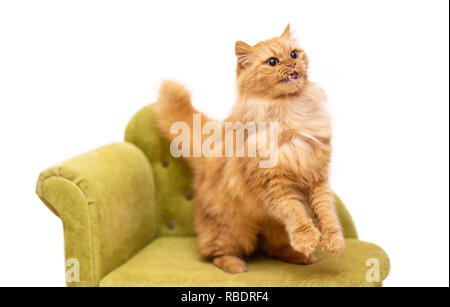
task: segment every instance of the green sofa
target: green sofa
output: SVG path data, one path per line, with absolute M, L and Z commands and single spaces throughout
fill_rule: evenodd
M 234 275 L 225 273 L 197 253 L 195 233 L 193 224 L 194 212 L 193 193 L 191 189 L 192 173 L 183 160 L 174 158 L 170 154 L 168 141 L 161 137 L 156 126 L 151 104 L 139 111 L 130 122 L 125 132 L 125 142 L 108 145 L 63 162 L 42 172 L 37 183 L 37 194 L 52 212 L 62 219 L 63 224 L 67 270 L 77 271 L 79 278 L 68 278 L 67 286 L 381 286 L 390 269 L 389 259 L 383 250 L 375 245 L 358 240 L 356 229 L 350 215 L 340 200 L 336 196 L 336 204 L 346 240 L 346 250 L 338 257 L 317 250 L 318 263 L 307 266 L 289 264 L 257 255 L 248 260 L 248 272 Z M 72 266 L 74 258 L 77 266 Z

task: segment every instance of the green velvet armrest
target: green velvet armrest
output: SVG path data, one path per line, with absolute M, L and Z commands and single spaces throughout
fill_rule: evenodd
M 156 212 L 153 176 L 150 164 L 143 152 L 137 147 L 130 143 L 114 143 L 100 148 L 66 161 L 45 171 L 40 175 L 37 185 L 37 194 L 53 213 L 62 219 L 64 231 L 65 251 L 65 257 L 79 264 L 79 281 L 67 281 L 67 286 L 97 286 L 102 278 L 111 271 L 123 263 L 151 241 L 156 236 Z

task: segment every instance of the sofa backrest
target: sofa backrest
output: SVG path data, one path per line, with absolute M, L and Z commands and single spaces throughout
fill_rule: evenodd
M 174 158 L 170 153 L 168 140 L 161 136 L 158 129 L 155 124 L 154 114 L 152 111 L 152 104 L 140 110 L 131 120 L 128 125 L 125 134 L 125 141 L 133 143 L 143 151 L 149 160 L 153 170 L 155 186 L 155 195 L 158 213 L 158 235 L 195 235 L 193 223 L 194 217 L 194 209 L 192 186 L 192 173 L 184 160 L 180 158 Z
M 184 235 L 195 235 L 194 224 L 194 213 L 195 207 L 193 201 L 192 181 L 193 177 L 192 172 L 186 163 L 182 158 L 174 158 L 170 153 L 169 141 L 162 136 L 155 124 L 155 116 L 152 110 L 152 104 L 140 110 L 131 120 L 126 128 L 125 137 L 125 141 L 133 143 L 143 151 L 149 160 L 153 170 L 155 186 L 155 194 L 158 213 L 158 235 L 173 235 L 177 236 Z M 338 197 L 336 197 L 336 206 L 340 220 L 344 230 L 344 236 L 347 238 L 357 238 L 357 232 L 351 217 L 349 213 Z

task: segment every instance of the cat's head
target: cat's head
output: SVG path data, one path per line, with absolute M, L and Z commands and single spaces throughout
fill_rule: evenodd
M 241 41 L 236 42 L 235 48 L 237 59 L 237 82 L 239 93 L 249 96 L 258 96 L 274 98 L 296 94 L 301 92 L 307 80 L 308 60 L 306 53 L 298 45 L 297 41 L 291 37 L 290 26 L 288 25 L 281 36 L 270 39 L 251 46 Z

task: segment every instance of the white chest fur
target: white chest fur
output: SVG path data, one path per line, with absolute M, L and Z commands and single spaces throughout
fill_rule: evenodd
M 233 120 L 241 120 L 245 122 L 278 122 L 278 161 L 277 166 L 294 176 L 298 178 L 299 182 L 309 185 L 320 180 L 327 175 L 331 152 L 331 122 L 326 107 L 326 97 L 323 91 L 311 82 L 298 97 L 288 97 L 272 100 L 266 99 L 250 98 L 240 102 L 235 109 L 232 116 Z

